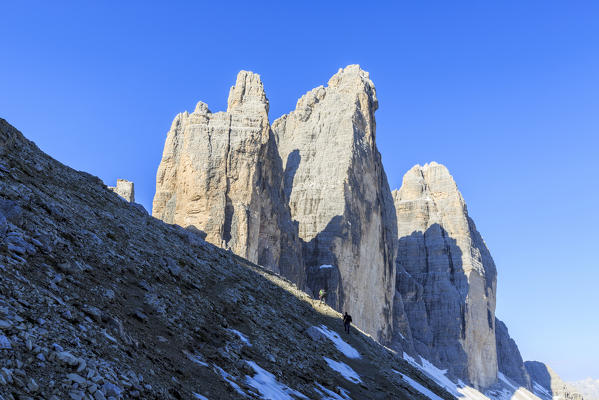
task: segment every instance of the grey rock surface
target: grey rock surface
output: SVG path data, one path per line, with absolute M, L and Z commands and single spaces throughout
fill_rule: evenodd
M 329 292 L 328 303 L 338 310 L 349 311 L 357 325 L 384 343 L 391 338 L 393 326 L 393 308 L 395 277 L 395 265 L 396 223 L 391 195 L 376 144 L 376 124 L 374 114 L 378 106 L 375 88 L 367 73 L 357 65 L 351 65 L 338 71 L 329 81 L 326 87 L 320 86 L 310 91 L 299 99 L 295 110 L 274 121 L 273 127 L 284 169 L 284 186 L 293 220 L 298 224 L 299 236 L 304 243 L 304 260 L 308 273 L 309 289 L 316 293 L 324 286 Z M 332 280 L 324 279 L 321 265 L 331 265 L 338 270 L 338 274 L 331 273 Z
M 70 168 L 48 157 L 4 120 L 0 118 L 0 160 L 5 167 L 0 170 L 0 206 L 7 230 L 0 245 L 0 399 L 185 399 L 198 398 L 195 393 L 210 399 L 260 398 L 254 384 L 266 376 L 296 398 L 333 398 L 374 399 L 426 399 L 403 375 L 448 400 L 453 397 L 416 368 L 356 329 L 343 336 L 340 314 L 326 305 L 321 305 L 285 279 L 226 250 L 205 242 L 197 233 L 158 220 L 114 195 L 98 178 Z M 360 354 L 360 358 L 347 358 L 331 340 L 313 340 L 306 332 L 312 326 L 324 326 Z M 328 365 L 324 357 L 345 364 L 359 375 L 361 384 L 351 383 Z M 22 247 L 24 252 L 8 245 L 9 238 Z M 263 371 L 259 376 L 255 365 Z
M 528 389 L 532 389 L 530 378 L 526 369 L 518 347 L 514 340 L 510 337 L 507 326 L 503 322 L 496 318 L 495 321 L 495 331 L 497 350 L 498 371 L 502 373 L 520 385 Z
M 193 113 L 184 112 L 176 116 L 168 133 L 161 162 L 158 169 L 152 215 L 168 223 L 194 228 L 205 233 L 207 241 L 227 249 L 231 249 L 234 253 L 282 274 L 302 286 L 305 281 L 300 242 L 297 236 L 297 230 L 291 221 L 282 186 L 282 168 L 268 119 L 269 104 L 259 75 L 246 71 L 241 71 L 229 94 L 227 112 L 212 113 L 204 103 L 199 102 Z
M 485 244 L 468 215 L 466 205 L 452 177 L 444 166 L 432 162 L 423 166 L 417 165 L 405 174 L 401 189 L 393 192 L 398 224 L 397 293 L 402 296 L 404 309 L 398 309 L 397 314 L 407 313 L 416 351 L 477 388 L 487 388 L 497 381 L 497 357 L 495 335 L 495 319 L 496 267 Z
M 134 183 L 130 181 L 122 179 L 117 179 L 117 183 L 115 187 L 107 187 L 116 193 L 124 199 L 129 202 L 133 203 L 135 202 L 135 198 Z

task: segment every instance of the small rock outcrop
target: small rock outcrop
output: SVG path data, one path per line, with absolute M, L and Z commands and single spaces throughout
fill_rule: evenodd
M 397 264 L 397 294 L 402 296 L 404 309 L 396 309 L 397 314 L 407 314 L 416 351 L 449 371 L 455 376 L 469 382 L 477 388 L 487 388 L 497 381 L 497 356 L 495 334 L 495 318 L 496 268 L 489 252 L 473 221 L 468 216 L 466 205 L 452 177 L 444 166 L 432 162 L 423 166 L 416 165 L 404 177 L 401 189 L 393 192 L 396 211 L 399 237 Z
M 241 71 L 229 94 L 227 112 L 212 113 L 206 104 L 199 102 L 193 113 L 184 112 L 176 116 L 168 133 L 161 162 L 158 169 L 152 215 L 168 223 L 194 228 L 204 232 L 207 241 L 228 249 L 241 256 L 282 274 L 302 286 L 305 279 L 300 246 L 295 227 L 291 221 L 282 186 L 282 168 L 268 119 L 269 104 L 259 75 L 246 71 Z
M 535 393 L 544 394 L 544 391 L 548 392 L 550 398 L 556 399 L 573 400 L 584 400 L 584 396 L 573 387 L 566 383 L 558 376 L 556 372 L 547 365 L 541 362 L 535 361 L 526 361 L 524 364 L 527 371 L 530 377 Z M 540 384 L 541 388 L 538 387 Z
M 292 219 L 298 224 L 299 236 L 304 243 L 303 250 L 309 288 L 315 293 L 324 286 L 328 291 L 328 303 L 338 310 L 349 312 L 357 325 L 380 340 L 387 341 L 391 338 L 395 266 L 396 223 L 392 198 L 376 143 L 376 126 L 374 114 L 378 106 L 375 88 L 367 73 L 357 65 L 351 65 L 338 71 L 329 81 L 326 87 L 320 86 L 306 93 L 298 102 L 294 111 L 276 120 L 273 127 L 284 169 L 284 189 L 288 197 Z
M 130 181 L 122 179 L 117 179 L 117 183 L 115 187 L 107 187 L 111 190 L 127 201 L 133 203 L 135 202 L 134 183 Z

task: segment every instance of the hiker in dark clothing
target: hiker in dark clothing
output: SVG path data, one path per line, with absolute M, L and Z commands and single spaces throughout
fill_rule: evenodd
M 319 291 L 319 299 L 321 304 L 324 303 L 326 303 L 326 299 L 327 293 L 325 289 L 324 288 Z
M 352 318 L 346 311 L 343 317 L 344 329 L 349 335 L 350 331 L 350 325 L 352 321 Z

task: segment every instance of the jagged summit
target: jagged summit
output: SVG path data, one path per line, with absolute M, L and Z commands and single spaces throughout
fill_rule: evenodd
M 256 74 L 250 71 L 243 70 L 238 73 L 235 85 L 231 87 L 229 94 L 227 112 L 233 113 L 238 112 L 264 112 L 268 115 L 269 107 L 269 103 L 265 93 L 263 85 L 259 74 Z
M 399 201 L 410 201 L 422 197 L 423 193 L 437 192 L 446 194 L 463 200 L 453 177 L 446 166 L 433 161 L 422 166 L 418 164 L 414 166 L 404 175 L 401 189 L 397 189 L 392 192 L 395 199 Z

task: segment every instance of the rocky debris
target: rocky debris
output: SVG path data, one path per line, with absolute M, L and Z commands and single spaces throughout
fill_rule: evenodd
M 495 331 L 497 350 L 498 371 L 502 373 L 520 385 L 530 390 L 532 390 L 531 382 L 519 350 L 515 342 L 509 335 L 508 328 L 503 322 L 496 318 L 495 321 Z
M 486 388 L 497 382 L 497 348 L 495 334 L 495 317 L 496 267 L 482 238 L 468 215 L 466 205 L 452 177 L 444 166 L 433 162 L 422 166 L 417 165 L 405 174 L 401 189 L 393 192 L 398 224 L 399 242 L 398 247 L 396 288 L 403 301 L 403 308 L 396 308 L 396 315 L 407 314 L 416 351 L 443 368 L 447 368 L 453 375 L 479 388 Z
M 346 358 L 329 340 L 313 340 L 304 332 L 312 326 L 324 326 L 342 333 L 341 314 L 320 305 L 290 282 L 234 254 L 205 242 L 197 233 L 152 218 L 138 208 L 114 196 L 97 177 L 70 169 L 46 155 L 5 121 L 0 118 L 0 213 L 4 235 L 0 238 L 0 334 L 3 345 L 0 351 L 0 399 L 169 399 L 193 398 L 195 392 L 210 399 L 257 398 L 257 389 L 248 384 L 259 366 L 282 385 L 309 398 L 320 398 L 319 393 L 345 393 L 353 399 L 421 399 L 392 370 L 402 371 L 446 400 L 453 397 L 391 351 L 355 329 L 346 341 L 362 355 L 359 359 Z M 349 382 L 328 366 L 323 357 L 348 365 L 363 381 L 359 384 Z M 247 336 L 248 346 L 235 331 Z
M 196 229 L 205 233 L 207 241 L 232 251 L 236 254 L 266 267 L 291 279 L 302 288 L 305 278 L 300 244 L 297 234 L 297 230 L 291 220 L 282 185 L 282 166 L 268 119 L 269 104 L 259 75 L 245 70 L 238 74 L 236 84 L 230 89 L 227 112 L 212 113 L 205 103 L 199 102 L 193 113 L 184 112 L 176 116 L 168 133 L 161 162 L 158 169 L 152 215 L 164 221 Z
M 130 181 L 122 179 L 117 179 L 117 183 L 115 187 L 107 187 L 111 190 L 116 193 L 124 199 L 129 202 L 134 203 L 135 201 L 134 183 Z
M 582 394 L 578 392 L 578 390 L 566 383 L 547 365 L 541 362 L 535 361 L 526 361 L 524 364 L 527 371 L 530 377 L 534 392 L 541 397 L 542 396 L 548 394 L 546 397 L 555 399 L 576 400 L 583 400 L 585 399 Z
M 338 71 L 329 81 L 326 87 L 320 86 L 310 91 L 298 100 L 296 109 L 276 120 L 272 128 L 275 134 L 284 170 L 284 187 L 293 219 L 298 225 L 300 237 L 304 243 L 304 261 L 306 265 L 309 289 L 315 294 L 324 287 L 328 290 L 327 303 L 340 311 L 349 311 L 358 326 L 384 343 L 391 338 L 395 271 L 396 218 L 387 180 L 375 142 L 376 131 L 374 114 L 378 106 L 375 88 L 367 73 L 357 65 L 351 65 Z M 321 270 L 322 265 L 334 266 L 329 272 Z

